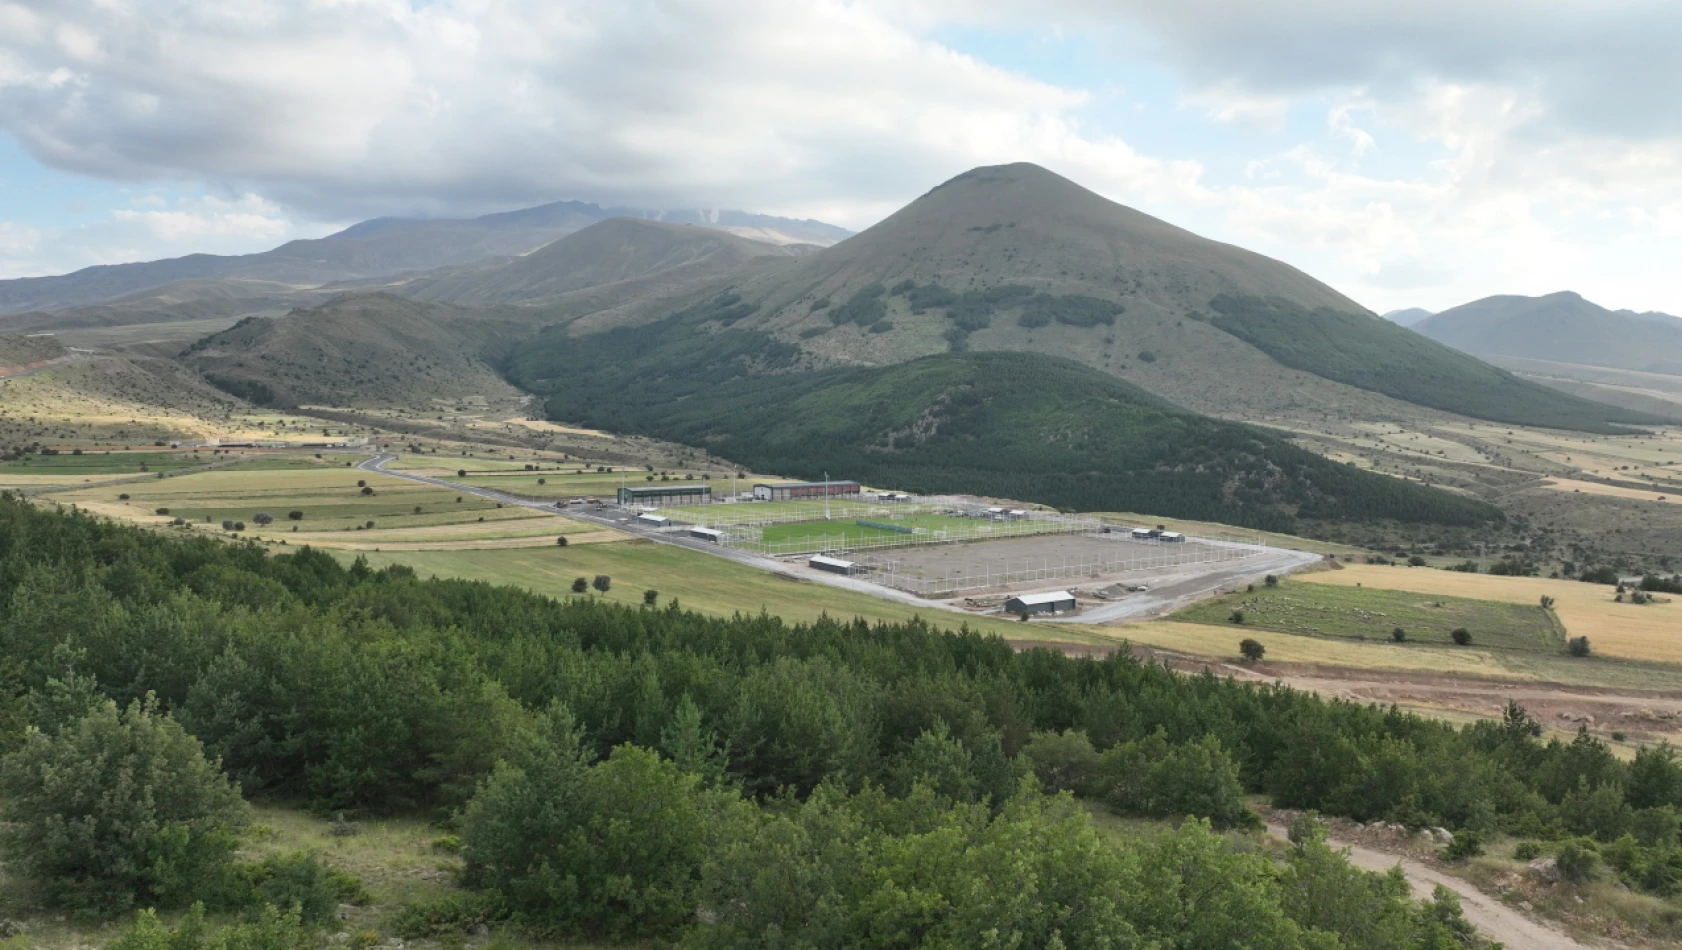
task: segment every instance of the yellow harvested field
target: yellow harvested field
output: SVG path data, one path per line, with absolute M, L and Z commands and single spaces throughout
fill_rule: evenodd
M 18 474 L 7 472 L 0 474 L 0 489 L 87 484 L 91 485 L 116 479 L 134 477 L 127 474 L 110 475 L 62 474 Z
M 607 439 L 614 438 L 611 434 L 603 431 L 584 428 L 570 427 L 547 421 L 522 418 L 510 418 L 494 424 L 509 425 L 517 425 L 537 431 L 564 434 L 591 436 Z
M 1358 565 L 1341 570 L 1300 576 L 1300 582 L 1353 586 L 1358 584 L 1384 589 L 1530 604 L 1538 603 L 1543 595 L 1555 598 L 1555 612 L 1570 636 L 1587 636 L 1595 654 L 1641 660 L 1682 664 L 1682 597 L 1659 595 L 1668 602 L 1639 605 L 1615 602 L 1612 589 L 1604 585 L 1530 577 L 1502 577 L 1426 569 Z
M 1592 482 L 1560 478 L 1550 478 L 1543 482 L 1545 487 L 1558 491 L 1573 492 L 1646 501 L 1657 501 L 1661 498 L 1665 498 L 1672 502 L 1682 501 L 1682 493 L 1674 489 L 1661 488 L 1641 490 Z

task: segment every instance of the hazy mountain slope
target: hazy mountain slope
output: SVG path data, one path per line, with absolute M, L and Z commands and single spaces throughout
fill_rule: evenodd
M 886 367 L 835 367 L 807 372 L 808 355 L 760 330 L 689 334 L 683 328 L 714 319 L 719 311 L 702 309 L 655 323 L 575 338 L 551 330 L 520 349 L 511 360 L 513 378 L 547 398 L 549 417 L 620 431 L 643 433 L 699 446 L 745 465 L 814 478 L 824 472 L 889 486 L 932 492 L 971 492 L 1089 510 L 1135 509 L 1285 530 L 1301 518 L 1343 520 L 1390 519 L 1464 525 L 1501 517 L 1482 502 L 1336 464 L 1250 427 L 1194 415 L 1108 375 L 1070 361 L 1028 353 L 940 354 Z
M 182 357 L 183 362 L 225 391 L 264 405 L 395 406 L 425 407 L 471 395 L 517 395 L 487 363 L 505 355 L 504 348 L 530 333 L 529 326 L 485 312 L 407 300 L 384 294 L 342 296 L 319 307 L 278 318 L 251 318 L 194 344 Z
M 0 335 L 0 370 L 26 366 L 50 360 L 63 358 L 68 354 L 61 342 L 51 337 L 7 335 Z
M 1068 357 L 1114 374 L 1198 411 L 1258 418 L 1295 411 L 1383 414 L 1385 406 L 1351 391 L 1351 387 L 1435 409 L 1499 421 L 1603 430 L 1608 420 L 1645 421 L 1645 417 L 1556 392 L 1486 366 L 1381 319 L 1320 282 L 1281 262 L 1204 238 L 1112 202 L 1038 166 L 1019 164 L 975 169 L 939 186 L 882 222 L 845 242 L 731 287 L 751 312 L 741 326 L 765 330 L 810 352 L 821 363 L 888 363 L 951 350 L 1024 350 Z M 1408 373 L 1388 372 L 1388 352 L 1398 347 L 1409 352 Z M 1308 338 L 1329 333 L 1350 338 L 1321 340 L 1307 347 Z
M 1420 308 L 1406 308 L 1387 312 L 1382 315 L 1384 318 L 1401 326 L 1411 327 L 1433 315 L 1431 311 Z
M 796 253 L 779 246 L 747 239 L 724 231 L 631 218 L 614 218 L 587 227 L 531 253 L 493 266 L 465 268 L 461 272 L 432 278 L 425 274 L 398 291 L 415 299 L 473 305 L 534 301 L 600 285 L 612 284 L 660 274 L 670 283 L 714 277 L 757 257 L 788 258 Z
M 59 309 L 0 314 L 0 328 L 8 332 L 62 332 L 86 329 L 229 319 L 262 312 L 282 312 L 299 307 L 316 305 L 333 295 L 320 291 L 302 290 L 278 282 L 236 278 L 196 278 L 168 283 L 101 303 Z
M 267 252 L 239 256 L 195 255 L 159 261 L 91 267 L 66 275 L 0 281 L 0 312 L 57 309 L 106 301 L 176 281 L 207 278 L 240 278 L 275 281 L 306 289 L 330 283 L 459 265 L 498 256 L 524 254 L 604 219 L 626 215 L 688 221 L 704 227 L 752 231 L 789 238 L 791 243 L 828 244 L 845 236 L 847 231 L 820 223 L 735 212 L 656 212 L 624 208 L 606 209 L 584 202 L 562 202 L 463 220 L 372 219 L 321 239 L 293 241 Z
M 1570 291 L 1538 297 L 1494 296 L 1447 310 L 1414 327 L 1418 332 L 1468 353 L 1574 363 L 1682 376 L 1682 320 L 1669 325 L 1658 319 L 1607 310 Z

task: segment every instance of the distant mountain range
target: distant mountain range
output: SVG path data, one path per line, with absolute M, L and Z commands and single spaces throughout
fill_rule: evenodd
M 1433 312 L 1419 308 L 1409 308 L 1398 310 L 1392 310 L 1381 315 L 1386 319 L 1405 327 L 1411 327 L 1433 316 Z
M 1506 295 L 1489 297 L 1447 310 L 1413 326 L 1418 333 L 1478 356 L 1540 360 L 1682 376 L 1682 319 L 1656 312 L 1613 311 L 1597 305 L 1570 291 L 1535 297 Z
M 267 252 L 235 256 L 198 254 L 160 261 L 90 267 L 67 275 L 0 281 L 0 313 L 63 309 L 107 302 L 182 281 L 236 281 L 225 288 L 197 288 L 228 298 L 248 289 L 258 294 L 272 292 L 254 281 L 278 284 L 295 291 L 319 288 L 326 285 L 471 264 L 494 258 L 524 255 L 590 225 L 613 218 L 629 217 L 711 229 L 769 244 L 827 246 L 850 236 L 847 230 L 813 220 L 799 220 L 735 211 L 653 211 L 629 208 L 605 208 L 589 203 L 569 201 L 467 219 L 424 219 L 382 218 L 363 222 L 322 239 L 293 241 Z

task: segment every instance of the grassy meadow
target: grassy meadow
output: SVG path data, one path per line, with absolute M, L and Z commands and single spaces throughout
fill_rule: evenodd
M 1183 622 L 1240 626 L 1230 618 L 1241 613 L 1243 627 L 1305 636 L 1372 641 L 1391 640 L 1394 629 L 1404 630 L 1404 644 L 1457 647 L 1450 632 L 1463 628 L 1472 636 L 1472 644 L 1492 649 L 1559 652 L 1565 645 L 1556 621 L 1540 605 L 1422 594 L 1376 588 L 1297 583 L 1289 580 L 1277 587 L 1262 587 L 1250 592 L 1239 592 L 1199 603 L 1174 615 Z

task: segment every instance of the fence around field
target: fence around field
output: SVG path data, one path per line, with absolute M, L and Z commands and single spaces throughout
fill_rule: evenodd
M 1192 541 L 1172 543 L 1118 539 L 1116 555 L 1099 557 L 1049 557 L 1010 559 L 938 575 L 927 573 L 905 563 L 905 559 L 870 554 L 852 558 L 863 567 L 862 575 L 877 583 L 924 597 L 949 597 L 963 592 L 1045 581 L 1073 579 L 1239 561 L 1262 555 L 1264 546 L 1254 543 Z
M 936 496 L 891 503 L 831 500 L 825 522 L 823 501 L 805 502 L 798 508 L 777 503 L 695 507 L 680 512 L 668 509 L 665 514 L 723 532 L 723 544 L 769 557 L 818 554 L 1056 534 L 1094 534 L 1104 532 L 1104 525 L 1096 519 L 1031 510 L 1015 517 L 991 513 L 987 505 Z M 810 523 L 813 530 L 800 534 L 796 528 L 767 535 L 767 529 Z M 936 521 L 936 526 L 917 522 Z

